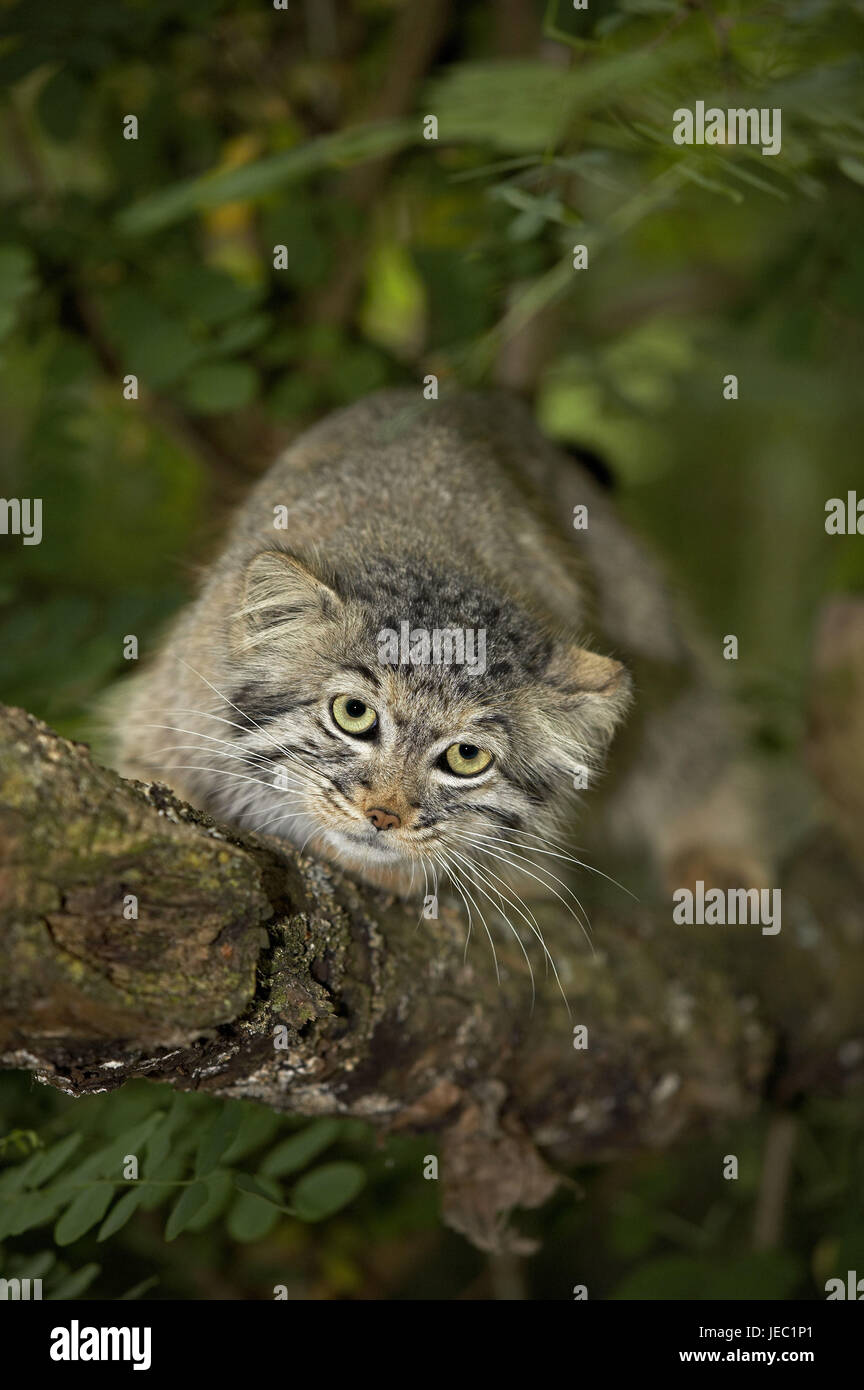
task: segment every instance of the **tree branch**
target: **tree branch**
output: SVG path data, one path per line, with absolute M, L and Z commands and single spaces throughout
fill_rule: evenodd
M 241 838 L 178 801 L 165 787 L 124 781 L 25 712 L 0 707 L 0 944 L 0 1066 L 24 1068 L 76 1097 L 143 1076 L 310 1115 L 350 1114 L 389 1128 L 438 1132 L 445 1217 L 485 1249 L 525 1248 L 503 1231 L 510 1208 L 540 1204 L 557 1183 L 556 1165 L 610 1157 L 669 1143 L 684 1132 L 751 1112 L 769 1086 L 776 1101 L 790 1102 L 801 1089 L 838 1090 L 864 1070 L 859 1017 L 864 900 L 860 870 L 828 829 L 795 854 L 795 892 L 807 894 L 806 875 L 831 876 L 831 911 L 820 917 L 817 897 L 808 897 L 808 933 L 762 937 L 756 928 L 734 928 L 734 947 L 715 931 L 672 927 L 669 904 L 592 909 L 596 956 L 576 944 L 572 920 L 549 907 L 537 913 L 574 1010 L 571 1020 L 536 951 L 537 1002 L 532 1014 L 529 973 L 515 941 L 495 940 L 502 971 L 500 987 L 477 922 L 465 961 L 465 920 L 442 903 L 440 919 L 417 923 L 417 911 L 261 837 Z M 572 1046 L 575 1023 L 588 1026 L 588 1049 Z

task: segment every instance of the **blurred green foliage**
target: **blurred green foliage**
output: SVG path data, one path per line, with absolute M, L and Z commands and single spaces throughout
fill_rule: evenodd
M 523 330 L 549 322 L 534 400 L 549 433 L 602 451 L 619 479 L 619 506 L 658 551 L 710 635 L 739 634 L 738 693 L 758 714 L 766 755 L 793 762 L 800 734 L 810 626 L 825 593 L 864 584 L 861 540 L 825 536 L 824 501 L 861 484 L 864 147 L 862 0 L 595 1 L 583 12 L 564 1 L 454 5 L 443 40 L 403 108 L 385 101 L 412 30 L 397 0 L 310 0 L 279 12 L 256 0 L 89 0 L 85 6 L 0 2 L 0 494 L 43 498 L 45 536 L 39 547 L 0 537 L 0 693 L 74 736 L 87 732 L 92 701 L 121 671 L 123 635 L 138 634 L 143 656 L 207 555 L 231 501 L 283 441 L 325 412 L 388 383 L 486 384 Z M 1 1151 L 6 1191 L 53 1152 L 66 1154 L 46 1194 L 31 1196 L 26 1230 L 4 1229 L 3 1274 L 44 1272 L 50 1296 L 260 1297 L 287 1281 L 293 1297 L 487 1297 L 486 1262 L 436 1222 L 433 1184 L 421 1180 L 422 1141 L 377 1142 L 361 1125 L 295 1126 L 257 1110 L 139 1087 L 78 1103 L 0 1077 L 1 1133 L 35 1131 L 41 1144 L 29 1157 L 13 1139 Z M 815 1297 L 829 1273 L 864 1265 L 860 1113 L 826 1103 L 805 1113 L 783 1250 L 753 1255 L 749 1230 L 766 1119 L 755 1120 L 721 1142 L 746 1157 L 738 1184 L 718 1181 L 718 1141 L 579 1175 L 582 1197 L 569 1190 L 524 1223 L 543 1243 L 525 1270 L 527 1296 L 558 1299 L 584 1281 L 594 1297 Z M 672 111 L 696 103 L 782 109 L 782 154 L 766 159 L 753 147 L 673 145 Z M 152 1158 L 173 1124 L 180 1139 L 161 1159 L 187 1187 L 124 1197 L 100 1181 L 99 1155 L 160 1114 L 145 1147 Z M 357 1187 L 344 1210 L 313 1224 L 278 1210 L 293 1201 L 301 1216 Z M 89 1162 L 93 1185 L 71 1198 L 63 1183 Z M 364 196 L 362 179 L 376 157 L 389 161 Z M 740 399 L 723 400 L 723 376 L 738 375 Z M 573 245 L 588 246 L 589 270 L 572 269 Z M 140 399 L 123 399 L 126 375 L 139 376 Z M 428 114 L 438 118 L 438 140 L 423 139 Z M 127 116 L 138 118 L 137 140 L 123 138 Z
M 424 1158 L 436 1150 L 434 1138 L 379 1138 L 361 1122 L 331 1119 L 297 1122 L 248 1102 L 221 1101 L 144 1082 L 76 1101 L 31 1084 L 22 1074 L 0 1075 L 0 1264 L 4 1277 L 42 1277 L 44 1297 L 273 1298 L 275 1286 L 286 1285 L 289 1298 L 481 1299 L 495 1297 L 495 1284 L 486 1259 L 439 1225 L 436 1182 L 424 1177 Z M 525 1298 L 569 1300 L 575 1284 L 587 1284 L 591 1299 L 823 1299 L 826 1279 L 864 1264 L 864 1224 L 859 1203 L 864 1171 L 864 1102 L 812 1102 L 801 1110 L 784 1245 L 779 1250 L 753 1251 L 752 1224 L 769 1115 L 692 1142 L 682 1151 L 582 1170 L 540 1213 L 523 1213 L 516 1223 L 540 1248 L 520 1265 Z M 739 1156 L 739 1180 L 723 1180 L 723 1154 Z M 122 1178 L 128 1154 L 139 1157 L 140 1181 Z
M 237 1102 L 218 1106 L 182 1092 L 170 1099 L 152 1088 L 139 1093 L 129 1087 L 121 1105 L 100 1106 L 93 1115 L 97 1125 L 107 1124 L 107 1143 L 82 1157 L 78 1151 L 88 1119 L 86 1107 L 76 1108 L 74 1132 L 45 1150 L 40 1140 L 37 1152 L 0 1175 L 0 1235 L 16 1235 L 55 1221 L 53 1238 L 58 1246 L 70 1245 L 96 1227 L 101 1242 L 122 1228 L 139 1207 L 148 1212 L 170 1203 L 164 1235 L 169 1242 L 188 1229 L 201 1231 L 227 1209 L 226 1229 L 236 1241 L 257 1240 L 269 1233 L 282 1213 L 313 1222 L 331 1215 L 355 1196 L 364 1182 L 362 1168 L 346 1162 L 316 1166 L 297 1183 L 288 1206 L 276 1178 L 295 1173 L 331 1144 L 341 1129 L 337 1121 L 321 1120 L 266 1153 L 255 1177 L 235 1173 L 232 1165 L 263 1145 L 280 1128 L 278 1117 L 265 1109 Z M 137 1098 L 136 1123 L 128 1123 Z M 117 1133 L 118 1115 L 128 1126 Z M 125 1172 L 131 1159 L 135 1171 Z
M 275 1285 L 286 1285 L 291 1298 L 305 1297 L 331 1280 L 330 1296 L 354 1296 L 362 1286 L 362 1246 L 372 1225 L 388 1240 L 394 1235 L 390 1204 L 398 1196 L 398 1210 L 412 1231 L 437 1232 L 437 1211 L 431 1183 L 409 1181 L 422 1173 L 422 1141 L 395 1141 L 382 1158 L 369 1128 L 357 1122 L 329 1119 L 298 1123 L 250 1102 L 225 1101 L 142 1082 L 113 1093 L 73 1102 L 58 1094 L 32 1092 L 21 1076 L 0 1076 L 0 1259 L 5 1277 L 43 1277 L 45 1298 L 78 1296 L 88 1289 L 90 1297 L 273 1297 Z M 39 1126 L 5 1132 L 5 1115 L 14 1111 Z M 121 1271 L 130 1288 L 119 1288 Z

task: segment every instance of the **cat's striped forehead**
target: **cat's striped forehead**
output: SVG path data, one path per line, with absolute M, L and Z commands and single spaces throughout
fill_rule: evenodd
M 343 593 L 355 619 L 358 642 L 379 661 L 387 661 L 386 649 L 388 640 L 414 688 L 430 691 L 436 688 L 467 691 L 471 683 L 499 686 L 502 681 L 512 685 L 540 677 L 549 660 L 551 644 L 534 618 L 507 594 L 457 570 L 435 570 L 417 558 L 416 564 L 378 556 L 369 560 L 362 573 L 343 582 Z M 447 655 L 456 651 L 457 659 L 445 662 L 446 670 L 436 679 L 436 640 Z M 430 649 L 430 660 L 406 661 L 409 649 L 422 646 L 425 633 Z M 483 662 L 475 660 L 482 644 Z
M 357 692 L 373 706 L 392 730 L 396 740 L 403 743 L 418 739 L 424 743 L 431 743 L 470 728 L 501 737 L 509 732 L 511 721 L 502 711 L 500 699 L 490 698 L 489 687 L 480 688 L 476 679 L 462 679 L 453 669 L 415 666 L 359 665 L 346 665 L 335 675 L 336 680 L 344 679 L 345 693 Z

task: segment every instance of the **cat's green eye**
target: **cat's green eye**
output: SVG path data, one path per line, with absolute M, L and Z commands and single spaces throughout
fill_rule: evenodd
M 446 750 L 444 760 L 447 769 L 457 775 L 466 777 L 476 775 L 486 769 L 492 761 L 492 755 L 489 751 L 468 743 L 455 743 Z
M 331 706 L 331 713 L 335 723 L 346 733 L 356 736 L 368 735 L 377 725 L 377 713 L 363 700 L 358 697 L 342 695 L 335 698 Z

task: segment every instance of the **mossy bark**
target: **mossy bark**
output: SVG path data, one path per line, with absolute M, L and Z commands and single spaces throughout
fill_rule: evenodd
M 749 926 L 722 930 L 673 926 L 670 903 L 593 905 L 593 956 L 556 902 L 537 913 L 571 1006 L 572 1018 L 535 952 L 536 1004 L 524 958 L 514 940 L 497 939 L 500 985 L 477 923 L 466 960 L 464 916 L 442 904 L 440 919 L 417 922 L 417 911 L 268 840 L 240 837 L 175 799 L 164 787 L 126 782 L 22 711 L 0 708 L 0 1066 L 25 1068 L 74 1096 L 113 1088 L 140 1075 L 309 1115 L 349 1114 L 392 1128 L 439 1131 L 446 1218 L 484 1248 L 502 1248 L 507 1210 L 542 1202 L 555 1185 L 560 1166 L 668 1144 L 681 1134 L 751 1112 L 767 1092 L 787 1103 L 804 1091 L 833 1092 L 859 1080 L 864 1066 L 860 1001 L 864 994 L 864 879 L 849 837 L 825 826 L 798 847 L 782 877 L 784 928 L 775 938 Z M 574 1048 L 574 1024 L 588 1027 L 588 1048 Z

